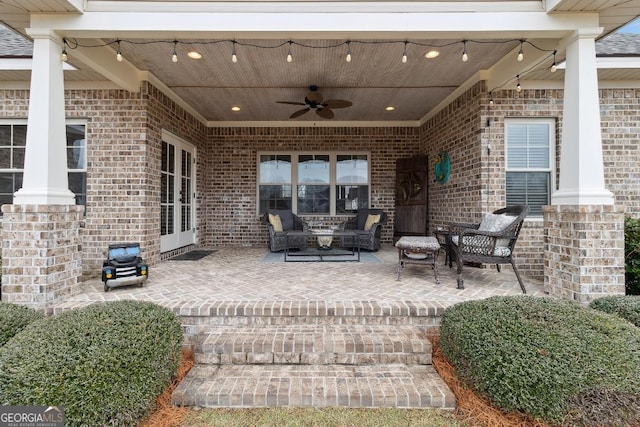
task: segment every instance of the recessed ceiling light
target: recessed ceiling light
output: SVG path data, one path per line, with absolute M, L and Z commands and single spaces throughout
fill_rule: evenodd
M 395 110 L 395 107 L 393 106 L 389 106 L 385 107 L 386 112 L 387 111 L 391 111 Z
M 431 50 L 425 54 L 425 58 L 431 59 L 435 58 L 439 56 L 439 51 L 435 50 Z
M 237 112 L 241 110 L 242 109 L 238 106 L 232 106 L 231 109 L 232 111 Z
M 193 59 L 201 59 L 202 57 L 202 56 L 199 52 L 195 51 L 190 51 L 189 53 L 188 51 L 188 56 Z

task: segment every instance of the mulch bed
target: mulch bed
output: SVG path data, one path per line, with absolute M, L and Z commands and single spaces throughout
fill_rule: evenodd
M 492 406 L 487 399 L 483 398 L 461 384 L 455 374 L 455 369 L 445 358 L 439 345 L 439 337 L 431 334 L 430 339 L 433 346 L 433 364 L 435 369 L 455 394 L 457 402 L 456 417 L 464 424 L 470 427 L 550 427 L 546 424 L 532 420 L 520 414 L 506 413 Z M 171 401 L 172 392 L 182 379 L 190 370 L 194 363 L 193 350 L 183 350 L 181 363 L 178 369 L 178 374 L 171 384 L 157 400 L 156 405 L 157 410 L 140 423 L 140 427 L 179 427 L 182 421 L 189 412 L 188 408 L 172 406 Z

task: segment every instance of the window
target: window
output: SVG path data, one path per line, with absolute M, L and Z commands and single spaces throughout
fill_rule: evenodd
M 354 213 L 361 207 L 369 207 L 369 155 L 364 153 L 335 153 L 320 152 L 316 153 L 258 153 L 258 213 L 262 214 L 269 209 L 291 209 L 299 215 L 340 215 Z
M 555 141 L 555 121 L 551 119 L 537 119 L 517 120 L 506 120 L 506 201 L 508 205 L 515 204 L 529 204 L 530 216 L 542 216 L 542 206 L 550 204 L 550 196 L 553 185 L 552 161 L 555 157 L 554 153 Z
M 0 204 L 13 204 L 13 194 L 22 187 L 26 142 L 26 135 L 27 127 L 26 120 L 10 122 L 0 122 Z M 66 146 L 69 188 L 75 195 L 77 205 L 86 205 L 86 124 L 74 121 L 69 121 L 66 127 Z

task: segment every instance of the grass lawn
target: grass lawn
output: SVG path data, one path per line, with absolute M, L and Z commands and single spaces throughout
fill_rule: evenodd
M 388 408 L 364 409 L 342 408 L 260 408 L 258 409 L 205 409 L 198 411 L 190 411 L 181 424 L 185 427 L 250 427 L 254 426 L 267 427 L 328 427 L 337 426 L 372 427 L 417 426 L 440 427 L 460 427 L 464 425 L 459 423 L 452 412 L 433 409 L 406 409 Z

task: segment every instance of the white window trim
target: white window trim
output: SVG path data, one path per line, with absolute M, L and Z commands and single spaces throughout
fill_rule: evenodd
M 329 213 L 300 214 L 301 216 L 308 217 L 326 216 L 345 217 L 351 216 L 354 214 L 336 214 L 336 207 L 336 175 L 337 156 L 342 155 L 363 155 L 367 156 L 367 164 L 368 168 L 367 173 L 368 199 L 371 204 L 371 152 L 367 151 L 267 151 L 257 151 L 256 162 L 256 192 L 255 196 L 256 204 L 256 214 L 260 215 L 259 208 L 260 186 L 261 184 L 259 180 L 260 174 L 260 157 L 263 155 L 291 155 L 291 178 L 290 182 L 284 183 L 265 183 L 265 185 L 292 185 L 292 209 L 293 213 L 297 214 L 298 199 L 297 195 L 298 177 L 298 158 L 302 155 L 329 155 L 329 160 L 330 174 L 329 178 L 330 196 L 330 208 Z
M 505 118 L 504 123 L 504 141 L 505 163 L 505 181 L 507 172 L 550 172 L 549 204 L 553 192 L 557 190 L 556 185 L 556 131 L 557 119 L 552 117 L 528 118 L 522 117 L 516 118 Z M 508 129 L 510 124 L 547 124 L 549 131 L 549 168 L 508 168 Z M 539 219 L 539 215 L 535 215 L 529 219 Z

